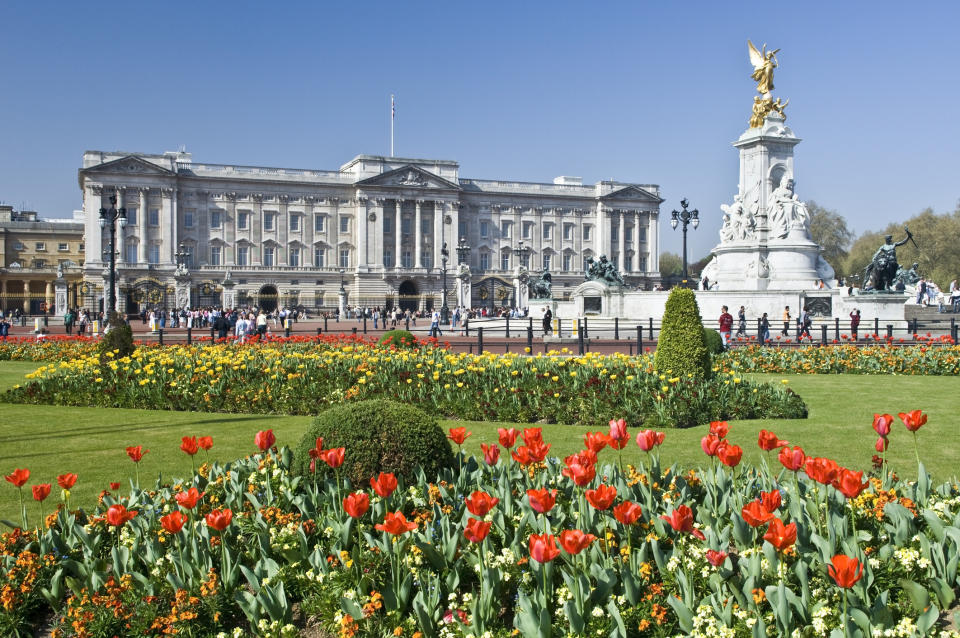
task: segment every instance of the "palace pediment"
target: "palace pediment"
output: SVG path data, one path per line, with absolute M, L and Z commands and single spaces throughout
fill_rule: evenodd
M 143 175 L 174 176 L 173 172 L 135 156 L 128 156 L 119 159 L 92 166 L 81 170 L 82 173 L 101 173 Z
M 396 188 L 410 188 L 459 190 L 459 185 L 413 165 L 409 165 L 357 182 L 357 186 L 376 186 Z
M 611 201 L 609 200 L 622 201 L 645 202 L 658 204 L 664 201 L 657 196 L 639 187 L 631 185 L 611 192 L 599 198 L 603 201 Z

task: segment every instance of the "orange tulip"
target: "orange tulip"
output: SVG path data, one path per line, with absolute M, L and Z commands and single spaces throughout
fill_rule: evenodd
M 906 413 L 899 413 L 898 415 L 901 419 L 908 430 L 912 432 L 915 432 L 927 422 L 927 415 L 920 410 L 913 410 Z
M 271 428 L 264 431 L 259 431 L 255 436 L 255 443 L 262 452 L 265 452 L 272 448 L 276 441 L 276 438 Z
M 181 511 L 175 511 L 160 518 L 161 525 L 168 533 L 175 534 L 181 531 L 187 519 Z
M 593 534 L 585 533 L 576 529 L 571 530 L 565 530 L 561 532 L 559 536 L 560 544 L 567 553 L 573 555 L 578 554 L 589 546 L 596 538 Z
M 232 520 L 232 510 L 225 508 L 221 510 L 216 509 L 207 514 L 205 519 L 208 526 L 213 529 L 219 532 L 223 532 L 230 524 Z
M 77 474 L 73 473 L 67 473 L 58 476 L 57 481 L 58 485 L 64 490 L 70 490 L 75 484 L 78 478 Z
M 343 464 L 345 456 L 345 447 L 340 447 L 338 448 L 333 448 L 325 451 L 323 457 L 324 460 L 330 468 L 334 469 L 338 468 Z
M 835 556 L 830 560 L 832 564 L 827 566 L 828 573 L 840 588 L 851 588 L 855 583 L 859 581 L 863 574 L 863 566 L 857 558 L 847 556 L 847 555 L 840 554 Z
M 741 514 L 745 522 L 752 527 L 756 528 L 768 522 L 773 518 L 773 514 L 765 507 L 760 500 L 756 500 L 742 507 Z
M 49 495 L 51 491 L 51 484 L 45 483 L 32 486 L 32 492 L 34 500 L 41 502 L 45 500 Z
M 517 438 L 520 433 L 516 428 L 498 428 L 498 438 L 501 446 L 506 449 L 511 449 L 515 444 Z
M 803 449 L 799 446 L 794 446 L 793 448 L 787 447 L 781 448 L 778 458 L 782 465 L 787 469 L 791 471 L 796 472 L 804 466 L 806 459 Z
M 472 432 L 467 432 L 466 427 L 459 427 L 455 428 L 450 428 L 448 438 L 459 446 L 463 445 L 465 439 L 472 435 Z
M 625 500 L 613 508 L 615 518 L 623 525 L 632 525 L 638 520 L 642 513 L 641 505 Z
M 770 524 L 763 538 L 769 542 L 778 550 L 782 551 L 795 543 L 797 536 L 797 528 L 795 522 L 785 525 L 780 518 L 774 518 Z
M 188 491 L 176 493 L 174 497 L 180 507 L 189 510 L 195 508 L 199 500 L 205 494 L 200 492 L 196 487 L 191 487 Z
M 387 512 L 384 519 L 384 523 L 375 525 L 376 529 L 395 535 L 400 535 L 415 530 L 418 525 L 414 522 L 408 522 L 402 512 L 399 511 L 395 513 Z
M 494 465 L 498 462 L 500 455 L 500 448 L 495 444 L 490 444 L 482 443 L 481 448 L 484 458 L 485 463 L 489 465 Z
M 787 446 L 788 442 L 780 439 L 772 432 L 764 429 L 760 431 L 758 438 L 758 446 L 765 451 L 771 451 L 775 449 Z
M 549 512 L 555 505 L 557 490 L 547 490 L 545 487 L 540 489 L 531 489 L 527 490 L 528 499 L 531 507 L 536 511 L 542 514 Z

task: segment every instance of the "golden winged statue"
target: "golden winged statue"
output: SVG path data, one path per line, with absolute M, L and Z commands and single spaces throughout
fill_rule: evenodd
M 754 68 L 751 78 L 758 82 L 757 91 L 766 99 L 770 99 L 770 93 L 774 87 L 773 80 L 773 73 L 778 64 L 775 54 L 781 49 L 766 52 L 766 44 L 764 44 L 762 50 L 759 52 L 749 39 L 748 41 L 748 50 L 751 64 Z

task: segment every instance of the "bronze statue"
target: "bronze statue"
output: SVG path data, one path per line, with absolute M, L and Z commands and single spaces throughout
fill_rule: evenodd
M 863 276 L 863 290 L 885 291 L 889 289 L 893 283 L 899 268 L 896 253 L 896 248 L 905 244 L 909 241 L 913 241 L 912 233 L 905 227 L 906 238 L 894 244 L 892 235 L 885 235 L 885 242 L 875 253 L 869 265 L 865 268 Z
M 779 65 L 775 55 L 780 49 L 767 52 L 765 43 L 759 52 L 749 39 L 748 42 L 748 51 L 751 64 L 754 69 L 751 76 L 757 83 L 757 90 L 760 95 L 755 97 L 749 124 L 751 128 L 759 128 L 771 112 L 776 112 L 785 119 L 785 109 L 790 99 L 783 103 L 779 97 L 775 102 L 770 94 L 774 87 L 773 80 L 774 69 Z

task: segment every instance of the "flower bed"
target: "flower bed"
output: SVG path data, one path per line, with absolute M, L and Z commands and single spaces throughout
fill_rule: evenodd
M 621 471 L 615 454 L 635 438 L 622 420 L 585 437 L 585 450 L 562 461 L 552 458 L 539 430 L 500 430 L 499 441 L 484 445 L 484 459 L 462 458 L 460 470 L 398 486 L 391 474 L 371 477 L 370 485 L 348 485 L 336 472 L 350 450 L 315 448 L 316 472 L 293 476 L 289 448 L 276 448 L 271 431 L 257 433 L 258 454 L 225 466 L 203 466 L 197 476 L 144 490 L 110 485 L 95 512 L 59 510 L 47 516 L 41 531 L 5 533 L 0 541 L 3 577 L 0 633 L 27 637 L 44 618 L 52 618 L 55 636 L 261 635 L 290 636 L 313 622 L 328 636 L 656 636 L 875 635 L 908 636 L 936 631 L 941 612 L 955 601 L 960 540 L 960 486 L 931 486 L 922 467 L 918 483 L 903 483 L 881 463 L 879 475 L 869 478 L 761 432 L 758 444 L 770 453 L 770 465 L 746 469 L 726 423 L 713 423 L 703 443 L 714 464 L 696 471 L 662 465 L 658 451 L 664 432 L 636 432 L 636 442 L 648 455 L 646 463 Z M 900 416 L 915 433 L 925 419 L 917 410 Z M 873 425 L 883 439 L 894 419 L 880 414 Z M 6 478 L 23 490 L 30 474 L 21 468 Z M 42 500 L 23 515 L 34 524 L 45 514 Z M 181 449 L 193 454 L 197 445 L 187 436 Z M 50 488 L 40 483 L 32 492 L 45 499 Z M 461 442 L 470 432 L 454 429 L 450 438 Z M 70 487 L 78 477 L 67 474 L 57 478 Z M 127 452 L 135 462 L 145 452 L 131 447 Z
M 98 338 L 79 336 L 63 336 L 49 335 L 39 340 L 35 337 L 9 337 L 0 342 L 0 361 L 55 361 L 70 360 L 93 355 L 99 342 Z
M 932 342 L 909 346 L 897 346 L 890 342 L 879 341 L 871 345 L 860 346 L 845 344 L 783 348 L 750 345 L 730 349 L 714 361 L 723 369 L 750 372 L 812 374 L 885 374 L 934 375 L 960 375 L 960 346 L 942 342 Z
M 538 356 L 452 353 L 438 347 L 424 346 L 412 351 L 358 341 L 268 343 L 250 346 L 226 344 L 139 348 L 132 356 L 103 364 L 94 355 L 44 366 L 28 376 L 30 382 L 3 395 L 9 402 L 115 407 L 257 413 L 312 414 L 325 405 L 382 397 L 417 405 L 439 415 L 476 420 L 594 424 L 606 422 L 614 413 L 661 427 L 687 427 L 723 418 L 805 418 L 807 410 L 799 396 L 780 384 L 753 384 L 734 374 L 718 375 L 707 381 L 672 376 L 669 371 L 655 372 L 650 358 L 620 355 Z

